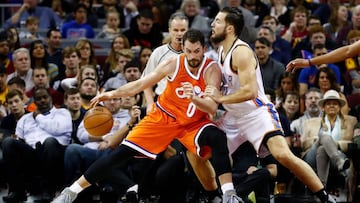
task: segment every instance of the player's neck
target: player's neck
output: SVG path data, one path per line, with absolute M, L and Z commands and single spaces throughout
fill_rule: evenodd
M 223 40 L 221 44 L 223 47 L 223 54 L 222 58 L 224 58 L 227 54 L 231 48 L 234 44 L 235 42 L 238 38 L 236 36 L 232 35 L 228 35 L 225 39 L 226 40 Z

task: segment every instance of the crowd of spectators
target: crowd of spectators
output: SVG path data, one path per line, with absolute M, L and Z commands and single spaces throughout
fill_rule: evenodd
M 120 143 L 122 137 L 117 135 L 117 141 L 109 138 L 127 124 L 132 126 L 138 122 L 139 105 L 142 117 L 160 91 L 162 83 L 137 97 L 113 99 L 103 103 L 114 116 L 114 125 L 110 133 L 101 138 L 92 137 L 84 128 L 82 120 L 86 111 L 90 108 L 90 101 L 100 92 L 109 91 L 149 73 L 162 60 L 162 51 L 172 49 L 175 55 L 181 53 L 181 46 L 172 46 L 178 36 L 171 33 L 187 31 L 172 29 L 169 19 L 175 13 L 181 13 L 187 20 L 188 27 L 200 30 L 207 38 L 207 56 L 218 61 L 217 49 L 218 45 L 210 40 L 211 24 L 217 12 L 225 6 L 237 7 L 241 10 L 245 20 L 245 25 L 240 38 L 251 45 L 260 65 L 265 89 L 278 110 L 288 144 L 294 152 L 312 166 L 329 192 L 340 200 L 351 202 L 360 198 L 359 190 L 360 182 L 357 177 L 360 173 L 360 147 L 360 55 L 334 64 L 313 65 L 290 74 L 284 70 L 290 59 L 301 58 L 308 59 L 325 54 L 339 47 L 353 43 L 360 39 L 360 5 L 358 1 L 326 0 L 179 0 L 60 0 L 52 1 L 26 0 L 20 1 L 8 0 L 8 3 L 22 3 L 19 7 L 2 9 L 7 19 L 0 24 L 0 127 L 3 156 L 0 164 L 1 178 L 8 186 L 9 194 L 3 200 L 7 202 L 19 202 L 25 200 L 28 194 L 40 194 L 40 199 L 49 202 L 60 188 L 76 179 L 91 163 L 101 156 L 105 156 Z M 164 203 L 172 196 L 188 202 L 211 195 L 204 192 L 195 177 L 181 147 L 175 142 L 155 163 L 135 158 L 119 169 L 117 173 L 79 197 L 77 202 L 88 202 L 100 193 L 104 202 L 122 201 L 131 201 L 140 197 L 150 199 L 161 195 Z M 274 186 L 277 195 L 284 193 L 293 194 L 297 193 L 306 194 L 304 187 L 285 169 L 278 165 L 278 176 L 258 182 L 267 184 L 265 195 L 273 194 Z M 243 164 L 234 163 L 234 173 L 238 187 L 245 187 L 242 176 L 249 176 L 247 169 L 251 166 L 258 166 L 256 152 L 245 143 L 232 157 Z M 264 195 L 254 184 L 250 184 L 259 202 Z M 110 41 L 109 47 L 97 44 L 94 39 Z M 74 40 L 73 46 L 64 46 L 64 40 Z M 164 188 L 171 181 L 178 181 L 178 185 Z M 278 185 L 285 185 L 285 191 L 276 189 Z M 98 49 L 105 49 L 107 54 L 98 54 Z M 328 128 L 334 117 L 335 128 Z M 249 195 L 243 189 L 241 193 L 242 197 Z M 173 173 L 169 172 L 173 166 L 178 167 Z M 158 173 L 165 173 L 168 180 Z M 328 106 L 336 106 L 334 111 Z

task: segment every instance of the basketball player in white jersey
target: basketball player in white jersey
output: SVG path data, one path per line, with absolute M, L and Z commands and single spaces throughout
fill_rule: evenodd
M 182 39 L 184 34 L 188 29 L 189 24 L 188 19 L 184 14 L 180 13 L 175 13 L 171 15 L 168 24 L 169 24 L 169 28 L 170 42 L 159 47 L 155 49 L 151 55 L 143 72 L 142 77 L 143 77 L 154 71 L 155 69 L 161 62 L 173 57 L 177 56 L 182 53 Z M 166 86 L 166 78 L 157 83 L 157 86 L 154 93 L 152 86 L 144 90 L 144 94 L 146 99 L 147 105 L 147 111 L 151 110 L 155 97 L 161 94 L 164 90 Z
M 256 57 L 249 45 L 238 38 L 244 25 L 243 17 L 241 11 L 236 8 L 225 7 L 217 15 L 215 19 L 212 23 L 212 33 L 211 37 L 214 42 L 219 42 L 221 46 L 219 50 L 219 63 L 221 67 L 223 75 L 223 86 L 222 93 L 214 87 L 207 87 L 205 94 L 212 97 L 217 103 L 222 103 L 227 112 L 219 119 L 218 126 L 226 132 L 228 139 L 229 152 L 232 153 L 246 140 L 252 143 L 261 158 L 271 153 L 275 159 L 294 173 L 296 177 L 306 185 L 323 203 L 336 202 L 327 193 L 318 177 L 309 165 L 291 152 L 284 137 L 278 114 L 273 104 L 265 96 L 260 68 Z

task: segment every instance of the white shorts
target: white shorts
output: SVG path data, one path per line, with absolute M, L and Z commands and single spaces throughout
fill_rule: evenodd
M 249 141 L 254 147 L 258 154 L 261 158 L 265 157 L 271 153 L 268 150 L 262 143 L 264 136 L 271 132 L 282 131 L 282 129 L 278 114 L 276 111 L 270 110 L 267 106 L 263 106 L 246 115 L 240 117 L 232 112 L 227 112 L 220 118 L 216 122 L 218 127 L 222 129 L 227 135 L 229 152 L 231 155 L 243 142 Z

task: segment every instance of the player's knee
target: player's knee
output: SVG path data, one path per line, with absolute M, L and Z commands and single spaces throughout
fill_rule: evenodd
M 292 153 L 288 153 L 285 151 L 283 151 L 279 150 L 279 151 L 272 153 L 273 157 L 280 163 L 283 165 L 285 165 L 290 164 L 293 160 L 294 162 L 294 155 Z

